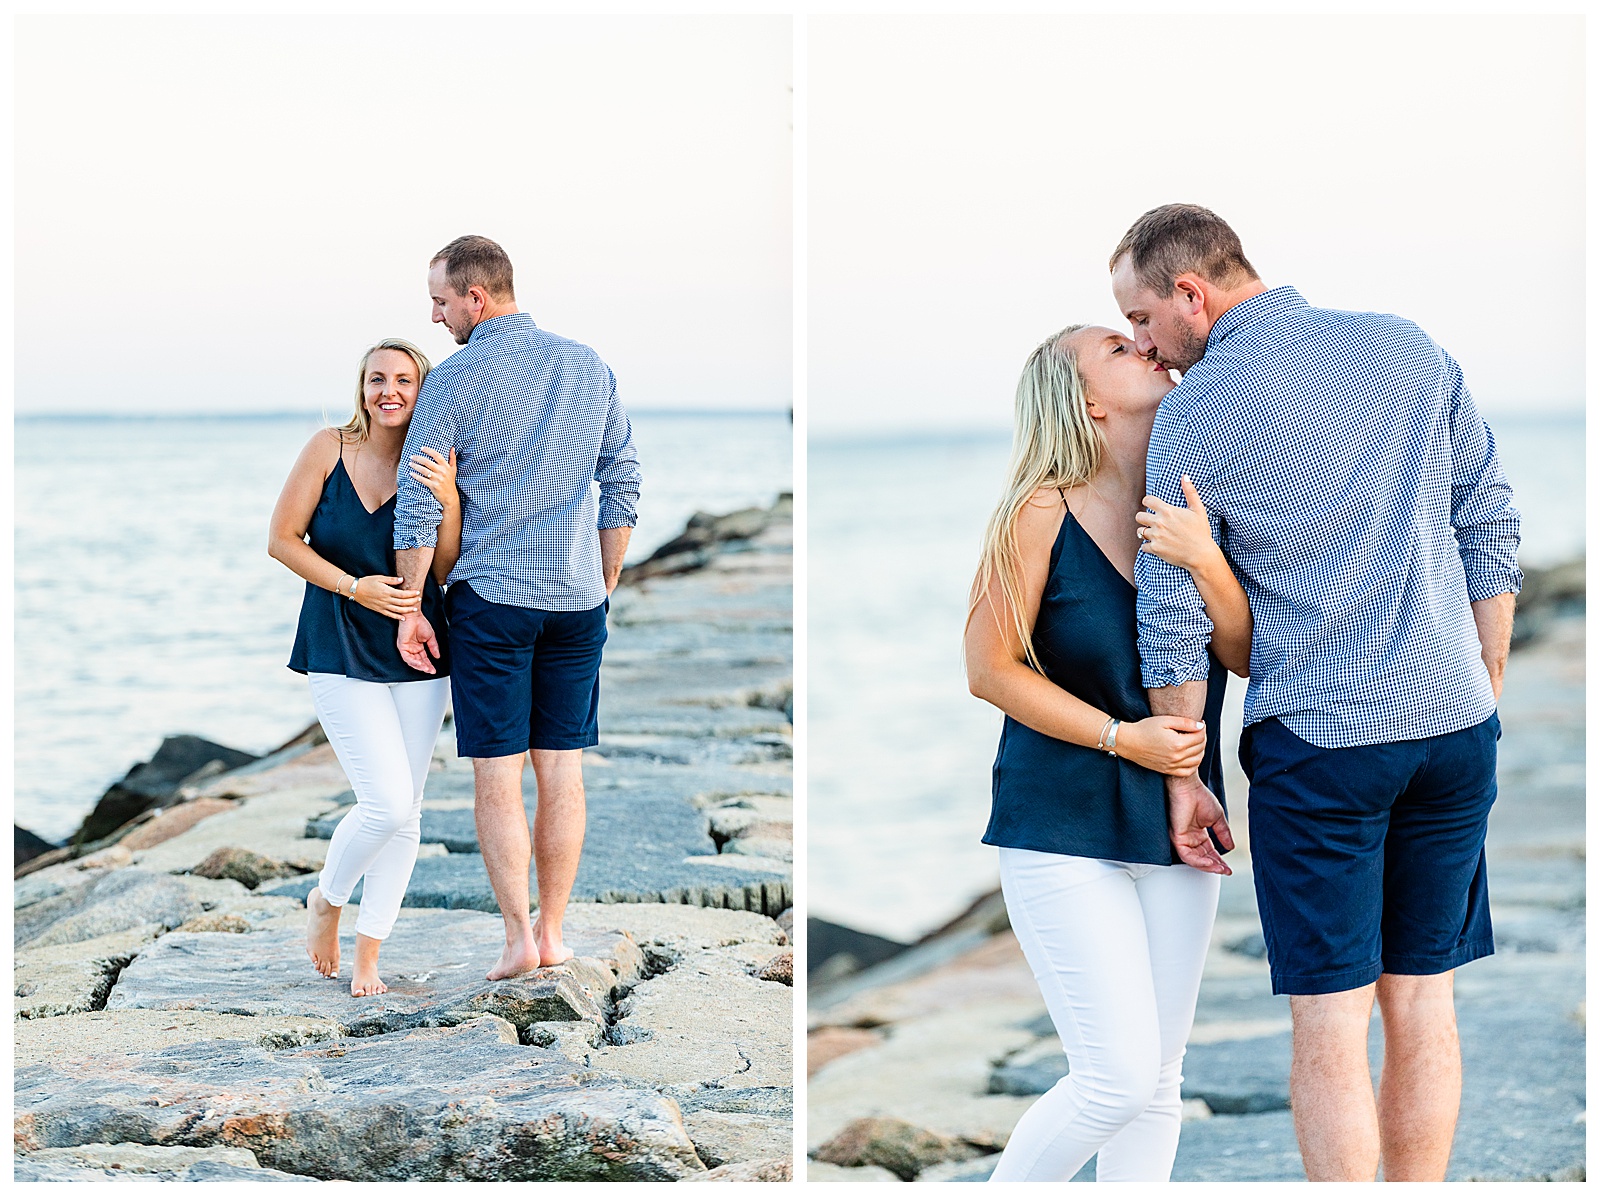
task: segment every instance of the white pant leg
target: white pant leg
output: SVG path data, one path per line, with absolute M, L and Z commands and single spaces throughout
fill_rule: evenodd
M 1028 1110 L 1015 1128 L 990 1181 L 1068 1181 L 1108 1140 L 1145 1110 L 1156 1092 L 1160 1061 L 1157 1008 L 1146 943 L 1145 921 L 1131 870 L 1119 863 L 1002 847 L 999 853 L 1001 882 L 1011 924 L 1035 976 L 1070 1063 L 1070 1072 Z
M 392 684 L 373 683 L 336 675 L 310 674 L 309 679 L 317 714 L 357 797 L 356 807 L 341 820 L 333 835 L 319 885 L 328 902 L 342 906 L 362 876 L 366 876 L 357 932 L 380 940 L 391 930 L 414 864 L 419 839 L 420 803 L 427 767 L 448 695 L 448 679 Z
M 1191 1028 L 1220 890 L 1221 877 L 1180 865 L 1152 867 L 1135 885 L 1144 912 L 1160 1032 L 1161 1060 L 1155 1096 L 1144 1112 L 1111 1138 L 1099 1151 L 1095 1176 L 1101 1182 L 1169 1180 L 1176 1152 L 1182 1119 L 1182 1063 Z

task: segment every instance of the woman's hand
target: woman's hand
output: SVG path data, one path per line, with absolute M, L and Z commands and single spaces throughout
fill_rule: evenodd
M 1119 726 L 1115 750 L 1117 754 L 1139 765 L 1166 775 L 1183 776 L 1191 774 L 1198 769 L 1205 749 L 1206 737 L 1203 721 L 1188 717 L 1172 715 L 1158 715 L 1135 722 L 1124 722 Z
M 452 447 L 447 457 L 428 447 L 420 447 L 421 454 L 412 455 L 409 460 L 411 478 L 428 489 L 443 507 L 449 508 L 460 502 L 456 486 L 456 450 Z
M 1147 551 L 1175 566 L 1194 572 L 1203 568 L 1220 550 L 1212 537 L 1207 511 L 1191 481 L 1184 475 L 1180 481 L 1188 507 L 1171 505 L 1155 496 L 1145 496 L 1144 503 L 1150 511 L 1141 511 L 1136 515 L 1142 551 Z
M 362 576 L 357 582 L 354 596 L 350 597 L 347 583 L 340 592 L 362 606 L 385 617 L 398 620 L 408 613 L 420 611 L 420 591 L 402 590 L 396 586 L 404 581 L 400 577 Z

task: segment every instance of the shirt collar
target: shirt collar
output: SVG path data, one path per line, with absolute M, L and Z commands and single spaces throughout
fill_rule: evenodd
M 474 327 L 469 335 L 468 343 L 478 340 L 480 336 L 487 337 L 515 328 L 536 328 L 530 314 L 517 312 L 481 321 Z
M 1285 285 L 1269 289 L 1237 304 L 1223 313 L 1214 324 L 1207 340 L 1207 353 L 1233 332 L 1252 324 L 1258 324 L 1292 309 L 1308 307 L 1308 303 L 1293 286 Z

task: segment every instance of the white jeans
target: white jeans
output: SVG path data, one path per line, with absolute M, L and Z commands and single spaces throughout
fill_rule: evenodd
M 1040 987 L 1070 1064 L 1070 1072 L 1026 1112 L 1012 1134 L 991 1181 L 1067 1181 L 1096 1153 L 1098 1181 L 1167 1181 L 1175 1158 L 1181 1122 L 1181 1070 L 1218 898 L 1220 877 L 1185 866 L 1135 864 L 1003 848 L 999 852 L 1002 889 L 1013 928 Z
M 313 673 L 308 676 L 317 716 L 355 793 L 357 805 L 343 817 L 333 833 L 319 885 L 323 897 L 334 906 L 343 906 L 362 877 L 366 877 L 356 928 L 361 935 L 380 940 L 388 936 L 399 911 L 418 852 L 422 793 L 449 692 L 448 678 L 389 684 L 368 682 L 339 675 Z

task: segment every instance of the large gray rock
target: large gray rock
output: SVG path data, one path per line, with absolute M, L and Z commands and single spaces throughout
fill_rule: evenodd
M 246 1040 L 271 1050 L 286 1049 L 344 1036 L 339 1023 L 323 1018 L 296 1015 L 253 1017 L 192 1011 L 158 1010 L 125 1010 L 78 1013 L 42 1020 L 19 1020 L 13 1026 L 14 1068 L 50 1064 L 66 1058 L 94 1057 L 103 1061 L 152 1053 L 173 1046 L 213 1040 Z
M 355 1036 L 427 1026 L 457 1024 L 487 1012 L 501 1017 L 520 1030 L 539 1022 L 583 1022 L 604 1029 L 612 989 L 631 986 L 644 964 L 638 946 L 622 934 L 569 923 L 565 939 L 578 957 L 567 963 L 506 980 L 489 982 L 483 976 L 504 945 L 501 921 L 481 913 L 405 909 L 386 943 L 381 970 L 390 991 L 378 996 L 352 998 L 346 981 L 323 979 L 310 966 L 301 929 L 272 929 L 244 934 L 170 934 L 123 971 L 107 1002 L 107 1010 L 146 1009 L 198 1010 L 245 1015 L 304 1015 L 331 1018 Z
M 83 887 L 70 888 L 17 912 L 14 929 L 17 949 L 80 942 L 151 924 L 170 930 L 206 910 L 203 901 L 183 879 L 133 868 L 108 872 Z
M 106 1141 L 243 1147 L 268 1168 L 326 1179 L 407 1180 L 674 1180 L 703 1170 L 675 1105 L 648 1090 L 584 1069 L 541 1049 L 517 1045 L 515 1031 L 496 1017 L 483 1017 L 457 1027 L 408 1031 L 272 1053 L 245 1041 L 201 1042 L 119 1062 L 79 1058 L 20 1070 L 15 1081 L 16 1145 L 22 1151 Z
M 27 1019 L 48 1018 L 101 1009 L 118 974 L 161 930 L 159 925 L 146 925 L 82 942 L 61 944 L 22 951 L 16 956 L 14 979 L 14 1016 Z
M 702 1161 L 711 1168 L 733 1163 L 763 1161 L 779 1158 L 788 1159 L 792 1154 L 793 1122 L 786 1117 L 772 1117 L 751 1113 L 727 1113 L 707 1108 L 684 1115 L 685 1125 Z

